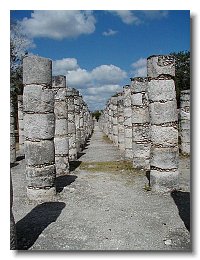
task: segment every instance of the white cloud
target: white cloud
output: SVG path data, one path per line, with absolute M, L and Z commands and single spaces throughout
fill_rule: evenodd
M 141 58 L 135 62 L 131 64 L 131 67 L 133 68 L 132 75 L 133 73 L 133 77 L 146 77 L 147 73 L 147 60 L 145 58 Z
M 92 34 L 95 30 L 95 25 L 96 19 L 91 11 L 68 11 L 60 10 L 54 11 L 50 10 L 39 10 L 35 11 L 31 14 L 31 18 L 24 18 L 21 23 L 25 31 L 29 36 L 34 37 L 46 37 L 54 39 L 60 40 L 64 38 L 73 38 L 78 36 L 82 34 Z
M 66 71 L 71 71 L 75 70 L 79 68 L 79 66 L 76 59 L 74 58 L 64 58 L 60 60 L 57 60 L 53 61 L 52 69 L 53 71 L 53 75 L 64 75 L 68 72 Z
M 90 85 L 91 85 L 91 73 L 84 69 L 79 68 L 76 70 L 72 71 L 68 71 L 67 76 L 67 84 L 69 87 L 80 88 L 84 88 Z
M 107 36 L 112 36 L 118 33 L 119 32 L 111 29 L 108 29 L 108 31 L 104 31 L 102 34 L 102 35 Z
M 159 19 L 166 18 L 168 15 L 168 11 L 164 10 L 159 10 L 161 11 L 157 10 L 146 10 L 148 11 L 143 11 L 144 15 L 149 19 Z
M 127 77 L 127 73 L 120 68 L 112 64 L 108 65 L 101 65 L 97 67 L 90 71 L 79 67 L 77 60 L 74 58 L 64 58 L 61 60 L 57 60 L 53 61 L 53 75 L 66 75 L 67 83 L 67 87 L 72 87 L 78 89 L 83 96 L 84 99 L 88 104 L 91 110 L 101 109 L 109 98 L 111 96 L 117 92 L 122 91 L 122 81 Z
M 122 70 L 118 67 L 115 66 L 111 64 L 112 65 L 103 65 L 99 66 L 92 70 L 91 74 L 93 79 L 98 82 L 102 84 L 116 84 L 122 81 L 127 76 L 126 72 Z
M 114 11 L 108 11 L 115 15 L 119 16 L 123 23 L 128 24 L 128 25 L 135 24 L 137 25 L 143 23 L 148 20 L 152 20 L 166 18 L 168 15 L 168 11 L 164 10 L 145 10 L 139 11 L 121 10 L 116 10 Z
M 140 23 L 140 19 L 134 14 L 134 12 L 127 10 L 117 10 L 113 11 L 110 11 L 116 15 L 118 15 L 125 24 L 136 24 Z
M 98 86 L 98 85 L 95 87 L 91 87 L 87 89 L 87 93 L 92 95 L 97 94 L 102 94 L 104 95 L 106 93 L 111 94 L 109 93 L 114 93 L 120 91 L 122 91 L 122 87 L 121 86 L 116 84 L 117 85 L 108 85 Z

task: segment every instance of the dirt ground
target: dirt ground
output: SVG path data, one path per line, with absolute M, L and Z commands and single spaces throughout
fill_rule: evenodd
M 71 163 L 71 174 L 57 178 L 57 194 L 54 201 L 39 203 L 29 201 L 26 196 L 25 164 L 23 156 L 18 156 L 16 164 L 11 169 L 14 195 L 13 212 L 15 218 L 18 243 L 18 248 L 24 250 L 67 250 L 71 251 L 94 250 L 130 250 L 139 251 L 143 250 L 186 251 L 191 251 L 190 230 L 190 158 L 180 156 L 179 170 L 180 174 L 180 190 L 164 194 L 157 194 L 145 188 L 149 184 L 144 172 L 131 170 L 129 166 L 123 167 L 123 156 L 117 148 L 105 139 L 100 129 L 95 125 L 94 133 L 77 161 Z

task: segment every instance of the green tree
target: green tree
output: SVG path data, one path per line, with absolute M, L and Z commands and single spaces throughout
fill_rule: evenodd
M 12 20 L 11 19 L 10 32 L 10 95 L 12 98 L 15 114 L 15 130 L 17 127 L 17 95 L 23 93 L 23 82 L 22 65 L 23 57 L 28 54 L 27 49 L 33 46 L 31 40 L 29 40 L 27 36 L 24 34 L 20 24 Z
M 96 118 L 97 122 L 98 121 L 101 114 L 101 111 L 97 110 L 98 111 L 94 111 L 92 114 L 92 116 Z
M 32 41 L 24 34 L 20 24 L 19 23 L 12 20 L 11 19 L 10 34 L 10 84 L 10 88 L 11 92 L 15 92 L 19 94 L 22 94 L 23 90 L 22 73 L 22 65 L 23 57 L 28 54 L 27 50 L 31 47 L 33 47 Z
M 190 52 L 188 51 L 180 51 L 182 52 L 175 53 L 175 52 L 170 54 L 175 57 L 175 85 L 176 89 L 177 103 L 179 109 L 180 103 L 180 94 L 181 90 L 191 89 L 190 88 Z

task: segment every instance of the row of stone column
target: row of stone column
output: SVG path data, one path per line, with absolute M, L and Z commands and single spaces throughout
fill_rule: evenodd
M 50 199 L 56 194 L 55 180 L 56 176 L 64 175 L 69 173 L 69 161 L 76 160 L 79 152 L 83 149 L 86 142 L 92 133 L 93 127 L 93 123 L 92 116 L 87 106 L 82 97 L 76 89 L 71 89 L 66 87 L 66 80 L 65 76 L 56 76 L 52 78 L 52 62 L 48 59 L 36 56 L 30 56 L 23 59 L 23 82 L 24 86 L 23 101 L 23 107 L 21 104 L 21 96 L 18 100 L 19 107 L 18 114 L 24 115 L 19 117 L 20 123 L 19 131 L 20 147 L 22 153 L 24 148 L 26 166 L 27 190 L 28 197 L 32 200 L 37 200 Z
M 163 191 L 178 187 L 178 156 L 179 152 L 178 141 L 178 117 L 174 78 L 175 74 L 175 62 L 173 56 L 150 56 L 147 60 L 147 77 L 143 78 L 139 77 L 131 78 L 131 84 L 124 87 L 122 92 L 110 98 L 99 120 L 101 128 L 115 144 L 124 152 L 125 158 L 133 161 L 133 168 L 139 168 L 150 172 L 150 182 L 153 189 L 159 191 Z M 184 91 L 181 96 L 181 151 L 188 149 L 190 140 L 189 137 L 189 100 L 188 91 Z

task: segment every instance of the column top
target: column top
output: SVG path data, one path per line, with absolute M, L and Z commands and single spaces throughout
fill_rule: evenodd
M 42 57 L 35 55 L 32 55 L 24 57 L 23 62 L 23 84 L 27 85 L 30 84 L 40 84 L 51 85 L 52 83 L 52 62 L 50 59 Z

